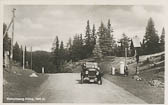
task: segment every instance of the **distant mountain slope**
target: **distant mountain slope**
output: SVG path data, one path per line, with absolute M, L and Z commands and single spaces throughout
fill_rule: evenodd
M 35 70 L 35 71 L 40 73 L 42 68 L 43 66 L 45 70 L 45 72 L 49 73 L 56 72 L 55 65 L 53 65 L 52 61 L 52 57 L 51 52 L 41 51 L 37 51 L 33 52 L 33 62 L 32 60 L 33 64 L 33 70 Z

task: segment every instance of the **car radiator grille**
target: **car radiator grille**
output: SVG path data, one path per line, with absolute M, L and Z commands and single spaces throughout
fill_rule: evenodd
M 90 77 L 95 76 L 96 76 L 96 72 L 94 71 L 89 71 L 88 76 L 92 76 Z

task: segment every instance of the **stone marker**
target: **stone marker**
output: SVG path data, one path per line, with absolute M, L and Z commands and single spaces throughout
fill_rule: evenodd
M 43 66 L 42 69 L 42 73 L 45 73 L 44 68 Z

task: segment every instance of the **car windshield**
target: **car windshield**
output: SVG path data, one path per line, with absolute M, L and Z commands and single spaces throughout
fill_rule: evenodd
M 98 66 L 99 65 L 95 62 L 86 62 L 86 68 L 97 68 Z

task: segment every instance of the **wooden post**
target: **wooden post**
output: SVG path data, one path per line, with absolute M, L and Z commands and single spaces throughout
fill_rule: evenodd
M 15 11 L 17 9 L 13 9 L 12 11 L 13 13 L 13 20 L 12 29 L 12 33 L 11 46 L 11 54 L 10 57 L 12 61 L 13 59 L 13 47 L 14 35 L 14 23 Z
M 23 49 L 23 70 L 25 69 L 25 65 L 24 67 L 25 63 L 25 46 Z
M 137 64 L 136 67 L 136 74 L 139 74 L 139 64 L 138 66 L 139 59 L 139 55 L 138 48 L 142 47 L 141 46 L 139 37 L 137 35 L 132 38 L 134 49 L 135 47 L 135 56 L 134 56 L 136 59 Z
M 12 18 L 13 25 L 12 23 L 12 35 L 11 42 L 11 46 L 10 59 L 10 69 L 12 70 L 13 56 L 13 47 L 14 33 L 14 24 L 15 10 L 17 9 L 13 8 L 12 13 L 13 11 L 13 18 L 12 16 L 13 20 Z M 6 33 L 5 32 L 5 34 L 6 34 Z
M 31 70 L 32 68 L 32 45 L 31 47 Z
M 136 73 L 138 76 L 139 72 L 139 63 L 138 65 L 139 61 L 139 54 L 137 53 L 137 49 L 135 49 L 136 53 L 136 55 L 135 55 L 137 63 L 136 68 Z
M 125 59 L 124 72 L 125 76 L 128 76 L 128 72 L 127 61 L 127 54 L 128 52 L 126 47 L 125 49 Z
M 125 48 L 125 67 L 127 64 L 127 48 Z
M 10 23 L 6 29 L 4 34 L 3 37 L 4 38 L 6 36 L 9 29 L 13 22 L 13 16 L 10 22 Z

